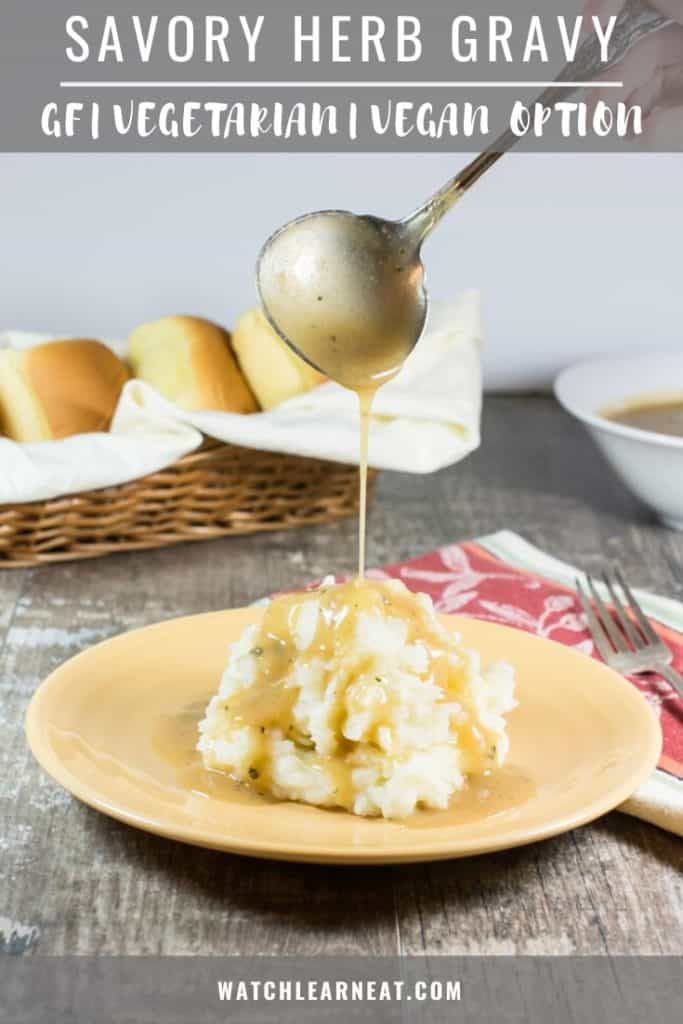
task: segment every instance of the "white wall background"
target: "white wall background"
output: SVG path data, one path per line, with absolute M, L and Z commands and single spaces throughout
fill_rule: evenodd
M 274 227 L 298 213 L 317 208 L 340 207 L 392 216 L 405 214 L 464 163 L 462 155 L 356 155 L 0 156 L 0 326 L 94 336 L 124 336 L 137 323 L 169 312 L 193 312 L 228 323 L 255 301 L 253 266 L 260 243 Z M 440 227 L 425 251 L 432 299 L 443 299 L 465 287 L 480 287 L 484 298 L 486 379 L 490 389 L 546 386 L 555 371 L 584 354 L 628 347 L 683 345 L 683 155 L 553 156 L 511 154 L 486 177 Z

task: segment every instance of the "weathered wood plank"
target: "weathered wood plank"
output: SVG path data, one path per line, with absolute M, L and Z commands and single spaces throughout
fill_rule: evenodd
M 42 774 L 26 750 L 21 724 L 27 703 L 38 682 L 61 661 L 99 639 L 166 617 L 247 603 L 267 591 L 291 587 L 329 571 L 353 571 L 356 558 L 355 524 L 344 522 L 296 531 L 240 538 L 0 575 L 0 816 L 5 824 L 0 840 L 0 932 L 16 931 L 12 946 L 48 953 L 367 953 L 543 953 L 681 953 L 683 949 L 683 843 L 655 828 L 615 813 L 593 825 L 533 847 L 465 861 L 387 869 L 346 869 L 270 864 L 184 847 L 119 825 L 78 804 Z M 606 555 L 617 557 L 637 583 L 683 599 L 683 537 L 660 529 L 612 476 L 582 431 L 547 398 L 489 398 L 482 450 L 463 464 L 427 478 L 383 473 L 369 523 L 369 560 L 375 564 L 402 559 L 447 542 L 508 527 L 566 559 L 595 569 Z

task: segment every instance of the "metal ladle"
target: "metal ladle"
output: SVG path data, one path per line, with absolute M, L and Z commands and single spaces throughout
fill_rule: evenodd
M 273 327 L 294 351 L 327 376 L 357 391 L 371 391 L 398 371 L 421 335 L 429 306 L 420 251 L 425 239 L 455 203 L 518 139 L 509 130 L 409 216 L 399 222 L 337 210 L 314 212 L 290 221 L 267 240 L 260 254 L 257 267 L 257 283 L 264 310 Z M 644 6 L 640 0 L 629 0 L 618 18 L 612 37 L 613 54 L 608 64 L 601 63 L 599 43 L 594 33 L 587 37 L 579 49 L 575 61 L 563 69 L 555 83 L 589 80 L 614 66 L 639 39 L 670 24 L 671 20 Z M 548 106 L 574 91 L 553 84 L 538 100 Z

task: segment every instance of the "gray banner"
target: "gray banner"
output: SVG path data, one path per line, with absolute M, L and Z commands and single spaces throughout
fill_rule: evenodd
M 337 0 L 333 5 L 307 0 L 263 0 L 257 5 L 230 0 L 181 2 L 77 0 L 2 0 L 0 15 L 0 149 L 5 152 L 244 151 L 473 151 L 491 145 L 501 132 L 512 127 L 516 146 L 532 151 L 580 150 L 683 149 L 679 104 L 683 64 L 683 28 L 673 26 L 638 44 L 625 67 L 611 71 L 609 85 L 595 72 L 577 59 L 580 37 L 593 25 L 579 0 L 480 0 L 458 5 L 437 0 Z M 595 85 L 576 93 L 569 89 L 540 106 L 535 101 L 568 63 L 577 77 Z M 625 35 L 603 18 L 604 60 L 609 62 Z M 627 0 L 635 21 L 642 24 L 641 0 Z
M 635 957 L 613 958 L 580 957 L 532 958 L 244 958 L 50 958 L 0 957 L 0 1019 L 7 1024 L 203 1024 L 224 1021 L 267 1024 L 362 1021 L 460 1021 L 481 1024 L 644 1024 L 679 1024 L 683 1007 L 682 963 L 680 959 Z

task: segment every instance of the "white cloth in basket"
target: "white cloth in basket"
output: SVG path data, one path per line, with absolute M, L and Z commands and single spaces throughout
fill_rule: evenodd
M 331 382 L 286 402 L 270 412 L 246 415 L 212 412 L 186 413 L 139 380 L 130 380 L 124 388 L 109 432 L 74 436 L 60 441 L 20 444 L 0 437 L 0 504 L 34 501 L 118 484 L 144 476 L 168 465 L 200 446 L 203 434 L 236 445 L 277 452 L 285 452 L 352 464 L 358 462 L 358 412 L 356 396 Z M 421 341 L 398 376 L 378 392 L 373 408 L 368 461 L 374 468 L 427 474 L 456 462 L 478 447 L 481 404 L 480 333 L 479 295 L 468 291 L 453 303 L 436 310 Z M 0 333 L 0 345 L 23 348 L 47 339 L 43 336 L 7 331 Z M 118 354 L 125 354 L 125 345 L 111 343 Z

